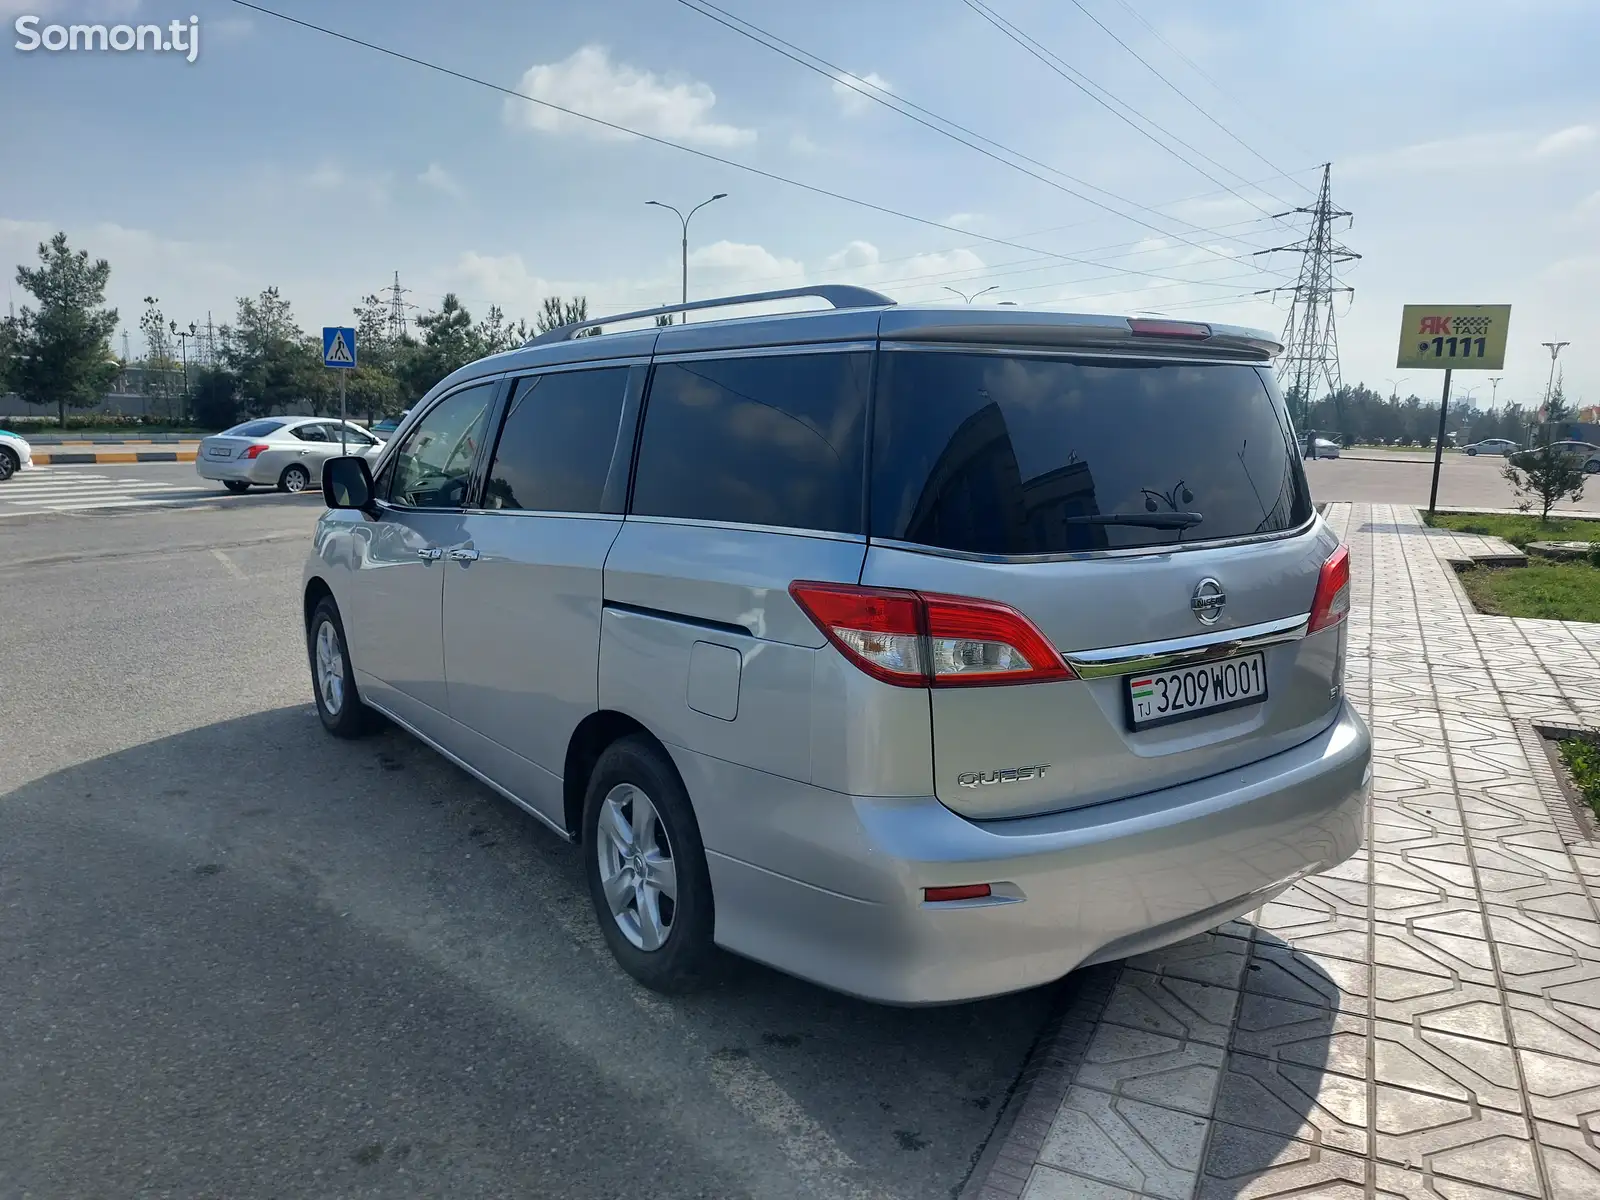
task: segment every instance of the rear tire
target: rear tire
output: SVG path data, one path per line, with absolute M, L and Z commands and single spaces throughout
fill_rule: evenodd
M 223 484 L 228 491 L 235 494 L 242 494 L 248 491 L 251 485 L 247 482 L 234 480 L 226 480 Z
M 1477 456 L 1479 452 L 1476 448 L 1468 448 L 1465 452 L 1469 457 L 1473 457 Z
M 302 492 L 309 486 L 311 477 L 309 472 L 302 464 L 292 464 L 285 468 L 281 475 L 277 485 L 279 490 L 286 493 L 297 494 Z
M 0 481 L 9 480 L 20 468 L 20 461 L 13 451 L 8 447 L 0 447 Z
M 1586 474 L 1600 474 L 1600 459 L 1591 459 L 1584 464 L 1584 470 Z
M 308 652 L 314 693 L 318 714 L 325 729 L 336 737 L 347 739 L 358 738 L 372 731 L 376 724 L 375 715 L 361 700 L 355 681 L 338 608 L 331 597 L 324 597 L 316 607 L 308 627 Z
M 668 994 L 688 992 L 703 982 L 715 960 L 713 895 L 701 837 L 690 799 L 669 757 L 647 736 L 633 735 L 614 742 L 598 759 L 587 788 L 582 831 L 583 857 L 593 905 L 604 938 L 621 967 L 646 988 Z

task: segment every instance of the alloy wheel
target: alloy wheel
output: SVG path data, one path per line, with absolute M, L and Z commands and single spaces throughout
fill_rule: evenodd
M 635 785 L 624 782 L 612 788 L 603 801 L 597 827 L 596 848 L 602 886 L 611 914 L 625 937 L 639 950 L 659 950 L 671 936 L 677 897 L 677 875 L 670 841 L 660 815 L 646 793 Z

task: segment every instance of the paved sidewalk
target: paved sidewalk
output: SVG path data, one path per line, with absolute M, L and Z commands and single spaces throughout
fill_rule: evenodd
M 1014 1124 L 967 1194 L 989 1200 L 1270 1197 L 1490 1200 L 1511 1197 L 1600 1199 L 1600 846 L 1588 821 L 1558 796 L 1548 759 L 1529 722 L 1600 725 L 1600 626 L 1482 616 L 1471 610 L 1448 561 L 1516 552 L 1502 541 L 1427 530 L 1411 507 L 1331 505 L 1327 517 L 1351 545 L 1355 575 L 1347 691 L 1374 729 L 1374 794 L 1364 851 L 1335 871 L 1309 880 L 1248 918 L 1168 950 L 1083 973 L 1076 1004 L 1054 1041 L 1035 1057 Z

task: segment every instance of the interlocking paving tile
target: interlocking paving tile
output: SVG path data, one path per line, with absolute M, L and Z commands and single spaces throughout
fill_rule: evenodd
M 1206 933 L 1154 952 L 1127 959 L 1127 965 L 1159 976 L 1193 981 L 1237 990 L 1247 965 L 1250 947 L 1246 940 L 1214 933 Z
M 1236 990 L 1173 976 L 1164 977 L 1130 967 L 1121 972 L 1103 1015 L 1104 1021 L 1147 1030 L 1177 1038 L 1223 1046 L 1228 1044 L 1241 994 Z
M 1592 1125 L 1586 1132 L 1544 1122 L 1539 1122 L 1538 1129 L 1541 1154 L 1549 1181 L 1552 1200 L 1591 1200 L 1600 1194 L 1600 1157 L 1595 1130 Z
M 1103 1020 L 1074 1079 L 1077 1084 L 1206 1116 L 1211 1112 L 1224 1052 L 1221 1047 L 1113 1024 Z
M 1042 1163 L 1059 1169 L 1168 1200 L 1189 1200 L 1195 1188 L 1209 1124 L 1206 1118 L 1075 1086 L 1069 1090 L 1039 1156 Z
M 1367 1159 L 1307 1142 L 1292 1140 L 1218 1121 L 1213 1131 L 1198 1192 L 1199 1200 L 1261 1200 L 1282 1195 L 1363 1198 L 1370 1167 Z
M 1035 1167 L 1021 1196 L 1021 1200 L 1141 1200 L 1139 1194 L 1126 1189 L 1087 1179 L 1042 1164 Z

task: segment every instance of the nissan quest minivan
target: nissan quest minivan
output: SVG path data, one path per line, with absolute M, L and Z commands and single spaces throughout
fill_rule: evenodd
M 1266 334 L 1183 321 L 901 305 L 867 290 L 835 285 L 680 305 L 571 325 L 456 371 L 413 408 L 376 459 L 334 458 L 304 582 L 304 618 L 318 713 L 332 735 L 357 736 L 381 713 L 581 847 L 596 916 L 619 963 L 646 987 L 678 991 L 707 973 L 720 947 L 835 989 L 892 1004 L 951 1002 L 1009 992 L 1182 939 L 1243 914 L 1358 849 L 1370 781 L 1368 732 L 1341 691 L 1351 582 L 1348 554 L 1312 506 L 1291 422 L 1269 366 L 1280 347 Z M 801 296 L 826 300 L 833 309 L 586 335 L 603 322 Z

